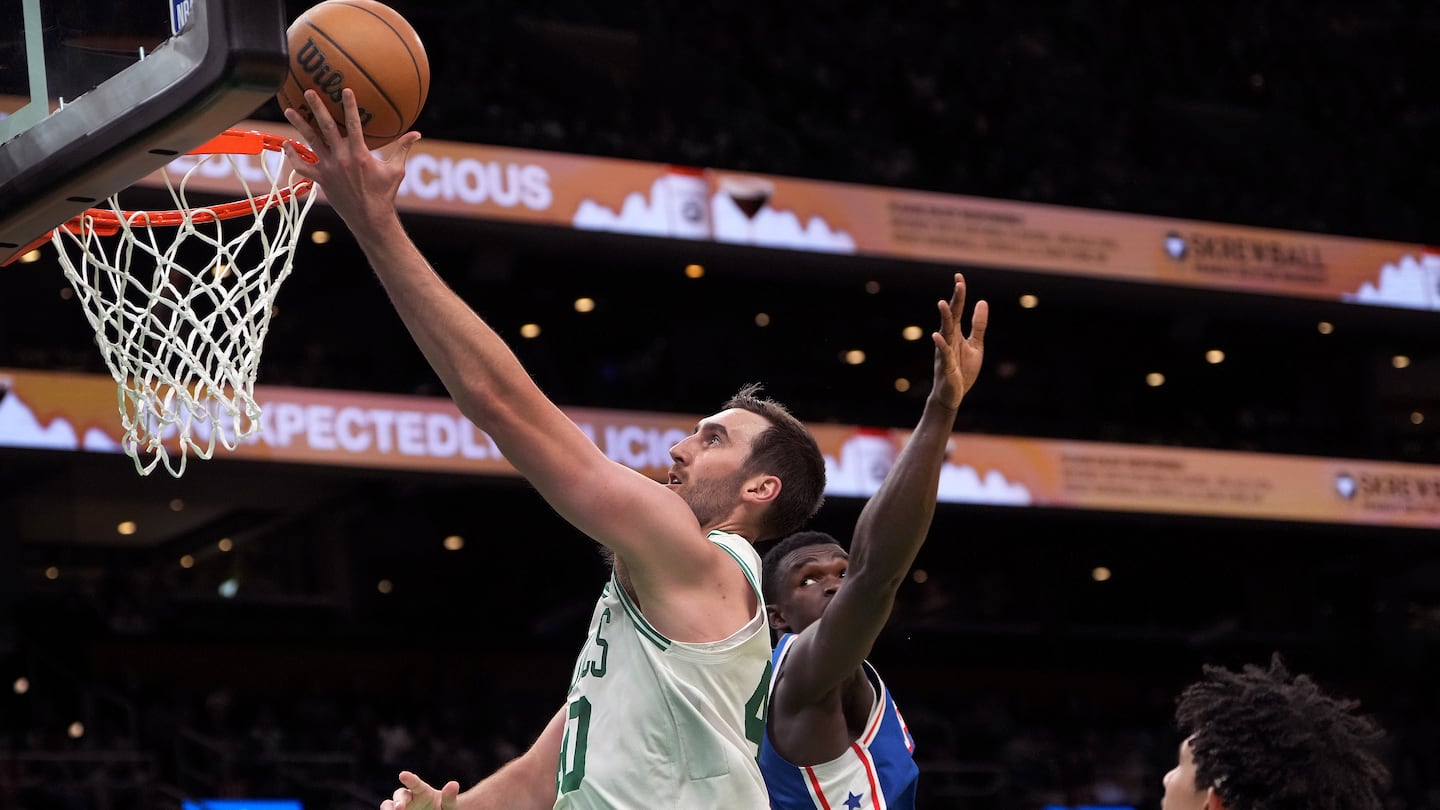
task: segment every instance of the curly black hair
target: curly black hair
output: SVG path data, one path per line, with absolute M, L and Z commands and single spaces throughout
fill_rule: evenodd
M 1355 713 L 1359 701 L 1327 696 L 1308 675 L 1291 675 L 1277 652 L 1266 669 L 1252 664 L 1237 672 L 1214 666 L 1204 666 L 1202 679 L 1186 687 L 1177 700 L 1176 721 L 1180 731 L 1190 740 L 1196 767 L 1196 787 L 1214 788 L 1229 810 L 1381 810 L 1380 794 L 1389 782 L 1389 772 L 1378 754 L 1384 732 L 1373 719 Z

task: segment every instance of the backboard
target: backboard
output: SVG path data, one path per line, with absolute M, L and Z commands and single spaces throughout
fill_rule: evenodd
M 5 25 L 0 27 L 0 159 L 0 265 L 9 262 L 52 229 L 221 133 L 272 99 L 288 71 L 284 0 L 0 0 Z

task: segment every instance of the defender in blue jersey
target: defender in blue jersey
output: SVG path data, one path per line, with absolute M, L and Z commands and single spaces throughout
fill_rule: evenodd
M 892 610 L 896 593 L 930 528 L 948 441 L 959 404 L 974 383 L 982 363 L 988 307 L 985 301 L 975 303 L 970 337 L 962 337 L 959 321 L 967 294 L 963 276 L 956 273 L 952 300 L 939 302 L 941 329 L 932 335 L 935 346 L 934 381 L 920 421 L 879 488 L 858 518 L 849 553 L 830 535 L 810 530 L 789 536 L 765 552 L 763 586 L 772 628 L 781 634 L 772 657 L 774 670 L 759 761 L 773 810 L 897 810 L 914 808 L 919 771 L 913 759 L 914 743 L 897 706 L 875 668 L 866 659 Z

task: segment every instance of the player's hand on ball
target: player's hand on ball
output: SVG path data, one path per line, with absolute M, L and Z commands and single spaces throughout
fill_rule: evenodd
M 383 159 L 377 159 L 366 145 L 361 134 L 359 112 L 352 89 L 346 88 L 342 91 L 342 104 L 346 126 L 343 131 L 313 90 L 307 90 L 305 96 L 314 117 L 309 121 L 294 107 L 284 111 L 288 120 L 316 155 L 315 163 L 302 160 L 288 141 L 284 148 L 296 173 L 319 184 L 331 207 L 355 230 L 365 233 L 384 220 L 395 216 L 394 201 L 405 172 L 405 163 L 409 150 L 420 137 L 418 132 L 411 131 L 402 136 Z

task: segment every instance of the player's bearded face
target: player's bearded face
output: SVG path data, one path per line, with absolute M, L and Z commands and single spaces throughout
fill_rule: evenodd
M 719 522 L 731 513 L 738 502 L 746 476 L 745 471 L 737 471 L 716 477 L 695 477 L 677 491 L 691 508 L 702 527 L 708 527 Z

